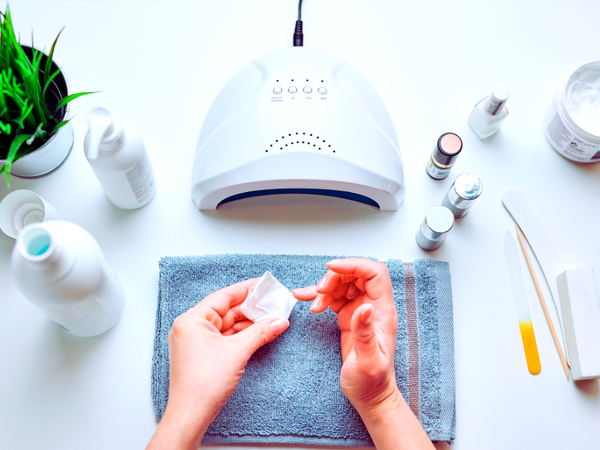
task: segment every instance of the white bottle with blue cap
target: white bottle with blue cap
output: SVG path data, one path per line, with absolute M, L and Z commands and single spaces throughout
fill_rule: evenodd
M 140 134 L 129 122 L 113 116 L 106 108 L 96 107 L 90 113 L 88 119 L 89 128 L 84 141 L 84 148 L 87 159 L 110 201 L 118 207 L 126 209 L 134 209 L 142 207 L 151 201 L 156 193 L 156 183 L 152 166 Z

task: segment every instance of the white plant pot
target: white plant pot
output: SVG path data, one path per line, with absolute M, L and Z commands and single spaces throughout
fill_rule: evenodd
M 74 141 L 74 136 L 71 121 L 58 130 L 50 139 L 38 148 L 25 155 L 12 164 L 10 171 L 10 175 L 22 178 L 39 178 L 50 174 L 57 170 L 68 158 L 72 149 Z M 60 74 L 53 81 L 50 88 L 50 94 L 54 95 L 54 99 L 57 103 L 63 98 L 69 95 L 68 83 L 61 68 Z M 59 115 L 60 121 L 68 117 L 68 113 L 69 105 L 67 104 Z M 61 67 L 53 61 L 51 67 L 51 74 Z M 23 45 L 24 50 L 31 55 L 31 48 L 27 46 Z M 0 159 L 0 167 L 5 164 L 5 159 Z M 45 66 L 45 58 L 43 58 L 41 67 Z M 55 107 L 56 104 L 48 106 Z

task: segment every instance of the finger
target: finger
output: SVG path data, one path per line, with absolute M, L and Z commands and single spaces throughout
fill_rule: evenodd
M 246 298 L 250 288 L 256 280 L 256 278 L 252 278 L 232 285 L 214 292 L 206 297 L 197 304 L 193 309 L 204 311 L 210 309 L 214 311 L 222 317 L 234 306 L 242 303 Z
M 330 305 L 329 306 L 330 309 L 337 314 L 340 312 L 340 311 L 346 304 L 349 300 L 347 297 L 341 297 L 332 301 Z
M 327 263 L 328 268 L 335 273 L 342 275 L 352 275 L 365 281 L 365 292 L 372 298 L 378 298 L 382 296 L 385 291 L 391 284 L 389 280 L 389 273 L 387 267 L 384 263 L 373 261 L 367 258 L 347 258 L 340 260 L 334 260 Z
M 258 348 L 273 341 L 278 336 L 284 332 L 289 326 L 289 322 L 284 319 L 276 319 L 272 320 L 263 320 L 253 324 L 233 336 L 232 339 L 236 339 L 239 343 L 240 348 L 246 349 L 248 359 Z
M 231 331 L 232 329 L 234 333 L 237 333 L 249 327 L 249 326 L 253 325 L 254 322 L 250 320 L 244 320 L 246 321 L 237 322 L 232 326 Z
M 309 286 L 309 287 L 294 289 L 292 292 L 293 296 L 298 300 L 303 301 L 310 301 L 315 299 L 317 295 L 316 286 Z
M 373 305 L 369 303 L 365 303 L 356 309 L 351 320 L 351 331 L 353 347 L 358 361 L 368 361 L 381 352 L 375 331 L 374 320 L 375 309 Z
M 320 293 L 316 300 L 315 300 L 311 306 L 311 311 L 315 313 L 319 313 L 324 311 L 336 300 L 342 297 L 348 299 L 347 293 L 352 283 L 347 283 L 343 282 L 337 286 L 331 291 L 326 293 Z
M 337 289 L 339 285 L 349 283 L 355 280 L 355 275 L 341 275 L 330 270 L 324 276 L 317 285 L 317 293 L 329 293 Z
M 241 309 L 241 305 L 237 305 L 228 310 L 222 320 L 222 326 L 221 330 L 223 331 L 228 329 L 232 327 L 236 323 L 242 321 L 249 320 L 244 314 Z

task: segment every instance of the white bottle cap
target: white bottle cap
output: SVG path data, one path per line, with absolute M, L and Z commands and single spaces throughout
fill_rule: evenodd
M 22 189 L 9 193 L 0 203 L 0 229 L 8 236 L 16 239 L 23 228 L 32 223 L 40 223 L 45 221 L 58 219 L 58 215 L 51 205 L 33 191 Z
M 106 108 L 96 107 L 89 114 L 88 118 L 89 132 L 88 130 L 89 140 L 86 150 L 88 160 L 95 160 L 98 156 L 98 152 L 111 153 L 121 149 L 125 143 L 125 134 L 121 125 Z
M 499 84 L 494 87 L 492 92 L 491 95 L 495 101 L 500 102 L 506 102 L 510 96 L 511 95 L 511 91 L 507 86 L 503 84 Z

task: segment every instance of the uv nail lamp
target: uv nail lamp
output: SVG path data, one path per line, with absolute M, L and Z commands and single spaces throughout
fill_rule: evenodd
M 227 82 L 215 99 L 204 120 L 194 158 L 192 182 L 192 198 L 199 210 L 212 210 L 225 203 L 244 198 L 266 195 L 291 193 L 327 195 L 359 201 L 386 211 L 396 211 L 404 199 L 403 168 L 396 133 L 390 116 L 381 99 L 367 80 L 345 62 L 329 54 L 302 47 L 293 47 L 268 53 L 249 63 Z

